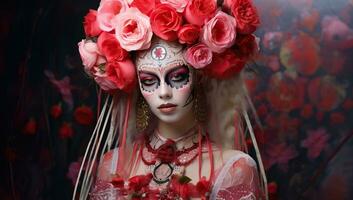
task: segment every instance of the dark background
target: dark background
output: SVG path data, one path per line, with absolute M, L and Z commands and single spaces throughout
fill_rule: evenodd
M 247 81 L 251 95 L 264 128 L 264 133 L 257 131 L 260 146 L 268 177 L 271 199 L 353 199 L 353 148 L 352 129 L 353 90 L 352 86 L 353 56 L 353 0 L 256 0 L 262 20 L 262 26 L 255 34 L 261 38 L 261 54 L 252 65 L 254 71 L 248 74 Z M 99 0 L 18 0 L 1 2 L 0 19 L 0 78 L 2 85 L 0 163 L 0 199 L 70 199 L 79 164 L 96 119 L 97 89 L 93 81 L 84 74 L 77 48 L 77 44 L 84 36 L 82 21 L 89 8 L 98 9 Z

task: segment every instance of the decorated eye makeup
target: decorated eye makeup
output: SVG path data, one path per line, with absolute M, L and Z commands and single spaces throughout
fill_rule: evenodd
M 143 90 L 150 92 L 152 92 L 156 89 L 157 89 L 160 84 L 160 81 L 158 77 L 152 74 L 145 72 L 140 72 L 139 74 L 141 86 Z
M 183 65 L 183 66 L 177 68 L 168 73 L 165 80 L 167 84 L 173 88 L 179 89 L 180 88 L 187 84 L 189 81 L 189 77 L 190 75 L 188 67 Z
M 184 65 L 173 69 L 167 73 L 164 79 L 166 84 L 172 88 L 179 89 L 183 87 L 185 85 L 189 83 L 190 72 L 188 67 Z M 141 85 L 141 88 L 145 91 L 152 92 L 160 86 L 160 78 L 152 72 L 141 71 L 140 73 L 139 71 L 139 77 Z

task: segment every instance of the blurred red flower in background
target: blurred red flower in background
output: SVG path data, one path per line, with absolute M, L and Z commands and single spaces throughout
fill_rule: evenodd
M 78 123 L 82 125 L 88 125 L 92 124 L 92 123 L 94 119 L 94 114 L 91 107 L 85 106 L 81 106 L 77 108 L 76 108 L 74 112 L 74 117 L 77 122 Z

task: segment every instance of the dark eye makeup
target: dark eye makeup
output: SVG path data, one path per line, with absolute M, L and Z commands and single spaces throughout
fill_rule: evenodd
M 187 66 L 184 65 L 179 67 L 175 68 L 166 74 L 165 81 L 171 88 L 175 88 L 177 89 L 181 88 L 189 82 L 190 72 Z M 140 73 L 139 71 L 139 76 L 142 89 L 149 92 L 152 92 L 159 87 L 160 83 L 160 81 L 159 77 L 154 74 L 149 72 L 141 71 Z

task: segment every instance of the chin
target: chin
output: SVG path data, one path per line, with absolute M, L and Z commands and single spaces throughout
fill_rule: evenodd
M 162 113 L 158 110 L 155 110 L 154 115 L 161 121 L 167 123 L 174 124 L 172 123 L 177 123 L 181 121 L 187 117 L 190 111 L 191 112 L 192 112 L 191 109 L 187 108 L 188 109 L 180 110 L 179 111 L 179 112 L 172 113 L 168 114 Z
M 156 115 L 159 120 L 166 123 L 176 123 L 182 120 L 183 118 L 183 116 L 170 114 L 172 115 L 167 115 L 158 113 L 157 115 Z

